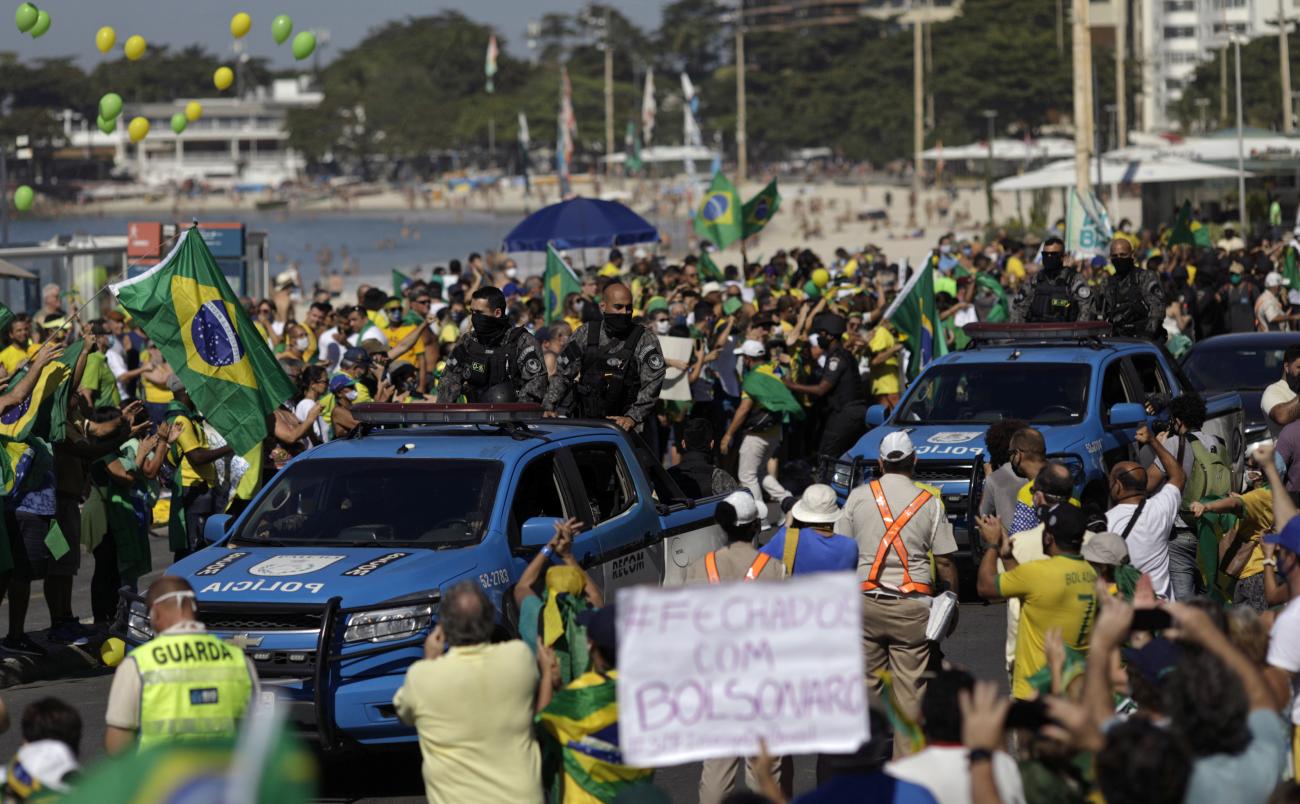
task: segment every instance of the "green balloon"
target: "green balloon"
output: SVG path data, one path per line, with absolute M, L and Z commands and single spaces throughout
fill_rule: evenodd
M 38 38 L 42 36 L 49 30 L 51 23 L 50 15 L 45 10 L 39 10 L 36 22 L 31 28 L 29 32 L 33 38 Z
M 188 124 L 188 121 L 184 113 L 174 113 L 170 120 L 170 125 L 173 132 L 179 135 L 185 130 Z
M 112 118 L 106 119 L 101 116 L 96 119 L 96 123 L 100 131 L 105 134 L 112 134 L 116 128 L 116 119 Z
M 110 92 L 101 97 L 99 104 L 99 109 L 100 117 L 106 120 L 114 120 L 120 115 L 123 104 L 122 98 L 116 93 Z
M 24 2 L 16 8 L 15 17 L 15 23 L 20 33 L 26 33 L 34 27 L 37 21 L 39 13 L 38 9 L 30 2 Z
M 292 44 L 292 51 L 295 59 L 302 60 L 311 56 L 315 49 L 316 45 L 316 39 L 313 33 L 308 31 L 304 31 L 297 34 L 294 38 Z
M 30 186 L 22 185 L 16 189 L 13 199 L 15 207 L 20 211 L 25 211 L 31 208 L 34 201 L 34 192 Z
M 278 44 L 283 44 L 288 38 L 292 32 L 293 27 L 293 23 L 291 19 L 288 15 L 281 14 L 274 18 L 272 24 L 272 32 L 274 40 Z

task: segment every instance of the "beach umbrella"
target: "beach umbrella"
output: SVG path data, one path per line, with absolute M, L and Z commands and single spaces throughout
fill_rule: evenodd
M 549 243 L 559 250 L 590 248 L 602 248 L 659 241 L 659 234 L 653 225 L 621 203 L 581 197 L 548 206 L 527 217 L 505 236 L 504 249 L 511 252 L 546 251 Z

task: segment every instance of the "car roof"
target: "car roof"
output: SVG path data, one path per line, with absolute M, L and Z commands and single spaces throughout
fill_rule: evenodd
M 579 420 L 555 419 L 543 419 L 523 422 L 523 427 L 515 428 L 486 424 L 442 424 L 374 429 L 362 436 L 333 440 L 312 450 L 303 457 L 311 459 L 405 457 L 409 458 L 480 459 L 499 460 L 521 454 L 540 444 L 583 437 L 621 435 L 615 426 Z M 415 445 L 407 449 L 401 449 L 408 444 Z
M 1108 338 L 1085 342 L 1071 341 L 1012 344 L 1003 343 L 983 344 L 957 352 L 953 352 L 935 361 L 934 365 L 953 363 L 1006 363 L 1016 354 L 1015 363 L 1067 363 L 1090 362 L 1089 356 L 1151 352 L 1155 348 L 1149 341 L 1123 338 Z
M 1218 335 L 1199 341 L 1192 346 L 1189 353 L 1201 350 L 1209 350 L 1247 348 L 1281 348 L 1300 343 L 1300 332 L 1243 332 Z

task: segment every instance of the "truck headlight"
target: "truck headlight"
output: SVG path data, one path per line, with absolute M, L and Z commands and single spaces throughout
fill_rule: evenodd
M 378 642 L 390 641 L 413 635 L 430 627 L 434 612 L 434 607 L 431 603 L 365 612 L 349 615 L 344 638 L 344 642 L 359 642 L 363 641 Z
M 148 609 L 145 602 L 140 600 L 134 600 L 129 603 L 126 620 L 127 633 L 130 638 L 141 643 L 146 642 L 154 638 L 155 634 L 149 618 Z

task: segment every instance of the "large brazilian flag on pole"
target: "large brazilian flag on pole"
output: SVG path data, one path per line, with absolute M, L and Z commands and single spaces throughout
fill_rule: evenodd
M 548 326 L 564 316 L 564 301 L 572 293 L 581 292 L 581 282 L 552 246 L 548 243 L 546 264 L 543 277 L 545 322 Z
M 714 177 L 695 214 L 693 227 L 698 237 L 710 241 L 720 249 L 724 249 L 744 236 L 743 212 L 736 189 L 732 183 L 719 171 Z
M 111 286 L 119 302 L 157 345 L 198 409 L 238 454 L 248 454 L 267 436 L 266 417 L 293 394 L 292 384 L 232 291 L 203 240 L 193 227 L 183 233 L 175 247 L 161 263 L 136 277 Z

